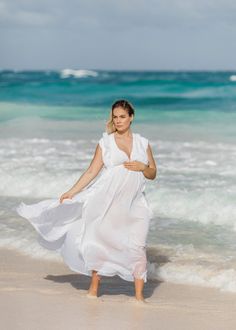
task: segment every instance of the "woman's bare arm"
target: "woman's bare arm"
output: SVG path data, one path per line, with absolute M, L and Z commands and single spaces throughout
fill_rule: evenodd
M 148 157 L 149 165 L 147 165 L 145 169 L 143 171 L 144 176 L 147 178 L 152 180 L 156 178 L 157 171 L 157 167 L 154 159 L 151 147 L 149 143 L 148 144 L 147 153 Z
M 129 169 L 127 170 L 138 171 L 142 171 L 145 177 L 149 179 L 155 179 L 157 171 L 156 165 L 155 161 L 153 157 L 152 150 L 149 144 L 148 145 L 147 152 L 148 160 L 149 164 L 147 166 L 145 163 L 138 161 L 126 161 L 123 163 L 125 168 Z
M 102 151 L 100 145 L 98 144 L 95 151 L 93 158 L 88 168 L 81 176 L 76 183 L 72 186 L 70 190 L 64 193 L 60 198 L 60 202 L 61 202 L 66 198 L 71 198 L 89 184 L 98 174 L 102 168 L 103 166 Z

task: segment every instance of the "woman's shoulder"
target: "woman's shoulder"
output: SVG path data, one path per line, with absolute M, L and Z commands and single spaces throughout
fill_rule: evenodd
M 103 134 L 102 135 L 100 139 L 101 141 L 103 139 L 104 140 L 108 139 L 112 134 L 113 133 L 109 133 L 105 131 L 101 133 Z
M 140 138 L 149 139 L 146 137 L 142 134 L 135 132 L 134 135 L 135 133 L 137 137 L 138 135 Z
M 139 133 L 135 133 L 136 137 L 138 138 L 145 149 L 147 149 L 149 141 L 148 138 L 143 136 L 143 135 Z
M 111 134 L 110 134 L 105 131 L 101 133 L 103 134 L 102 135 L 99 140 L 99 144 L 102 148 L 104 145 L 107 145 L 107 143 L 109 140 Z

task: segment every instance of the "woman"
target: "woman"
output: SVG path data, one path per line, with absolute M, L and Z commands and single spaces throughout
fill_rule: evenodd
M 39 234 L 38 240 L 41 245 L 49 249 L 58 250 L 61 254 L 65 262 L 72 270 L 92 277 L 87 296 L 96 298 L 102 274 L 107 277 L 117 275 L 128 281 L 135 281 L 135 298 L 141 302 L 145 302 L 143 295 L 143 286 L 147 279 L 146 239 L 152 212 L 145 198 L 145 178 L 154 180 L 156 176 L 156 166 L 148 140 L 137 133 L 132 133 L 130 128 L 134 115 L 134 108 L 127 100 L 118 100 L 112 106 L 110 119 L 107 123 L 107 130 L 97 144 L 94 156 L 88 168 L 74 185 L 57 200 L 50 199 L 31 205 L 20 204 L 17 211 L 21 216 L 29 220 Z

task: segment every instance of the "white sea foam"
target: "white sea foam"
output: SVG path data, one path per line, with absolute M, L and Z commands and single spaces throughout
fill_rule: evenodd
M 236 292 L 236 256 L 221 256 L 214 254 L 210 254 L 202 253 L 202 251 L 196 249 L 191 245 L 181 245 L 171 246 L 158 245 L 156 246 L 150 246 L 147 251 L 149 256 L 148 265 L 148 278 L 153 279 L 161 280 L 173 283 L 196 285 L 207 287 L 212 287 L 220 289 L 221 291 Z
M 160 188 L 157 188 L 155 193 L 148 195 L 155 214 L 158 217 L 175 219 L 179 221 L 197 222 L 203 224 L 212 224 L 224 226 L 229 226 L 236 231 L 236 205 L 234 201 L 236 196 L 236 191 L 233 193 L 225 187 L 223 194 L 221 188 L 216 188 L 212 189 L 204 188 L 200 190 L 193 191 L 182 188 L 173 187 L 172 189 L 169 187 L 164 187 Z
M 152 145 L 158 167 L 158 175 L 157 180 L 148 182 L 146 186 L 148 199 L 156 217 L 175 219 L 181 221 L 197 222 L 203 224 L 212 224 L 231 227 L 236 231 L 236 207 L 235 203 L 236 193 L 236 175 L 235 171 L 236 161 L 236 146 L 221 143 L 215 144 L 203 142 L 183 142 L 153 141 Z M 10 139 L 0 140 L 0 155 L 1 159 L 0 176 L 1 181 L 0 196 L 6 196 L 43 199 L 49 197 L 55 198 L 71 187 L 88 166 L 92 158 L 97 140 L 73 140 L 67 139 L 63 140 L 37 139 Z
M 98 73 L 96 71 L 88 70 L 79 69 L 81 70 L 65 69 L 63 69 L 61 72 L 61 78 L 67 78 L 73 76 L 71 77 L 79 78 L 83 78 L 91 76 L 93 77 L 97 77 L 98 75 Z
M 62 261 L 62 258 L 58 252 L 52 251 L 47 250 L 40 246 L 37 240 L 37 236 L 34 236 L 34 238 L 30 243 L 28 239 L 29 238 L 21 237 L 23 238 L 17 237 L 12 236 L 4 239 L 2 237 L 0 240 L 0 247 L 5 248 L 11 249 L 19 251 L 24 254 L 30 256 L 31 258 L 45 260 Z M 25 236 L 26 235 L 27 232 L 25 232 Z
M 231 75 L 229 78 L 229 80 L 235 82 L 236 80 L 236 75 Z

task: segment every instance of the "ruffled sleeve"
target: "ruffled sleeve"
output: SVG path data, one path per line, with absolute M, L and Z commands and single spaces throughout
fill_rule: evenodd
M 136 149 L 137 155 L 137 160 L 141 160 L 139 161 L 146 163 L 144 164 L 148 164 L 148 158 L 147 151 L 149 140 L 146 138 L 142 136 L 138 133 L 136 133 L 136 137 L 137 137 L 136 141 L 137 151 Z
M 105 151 L 106 148 L 108 148 L 108 134 L 107 132 L 103 132 L 102 136 L 99 141 L 99 144 L 102 150 Z
M 108 167 L 111 165 L 110 149 L 110 145 L 109 134 L 107 132 L 103 132 L 103 136 L 100 138 L 99 142 L 99 146 L 100 146 L 102 150 L 102 154 L 103 160 L 105 166 Z
M 98 143 L 99 143 L 99 145 L 103 151 L 104 149 L 104 141 L 103 137 L 101 137 Z
M 148 139 L 142 136 L 141 137 L 142 144 L 145 150 L 147 150 L 149 141 Z

